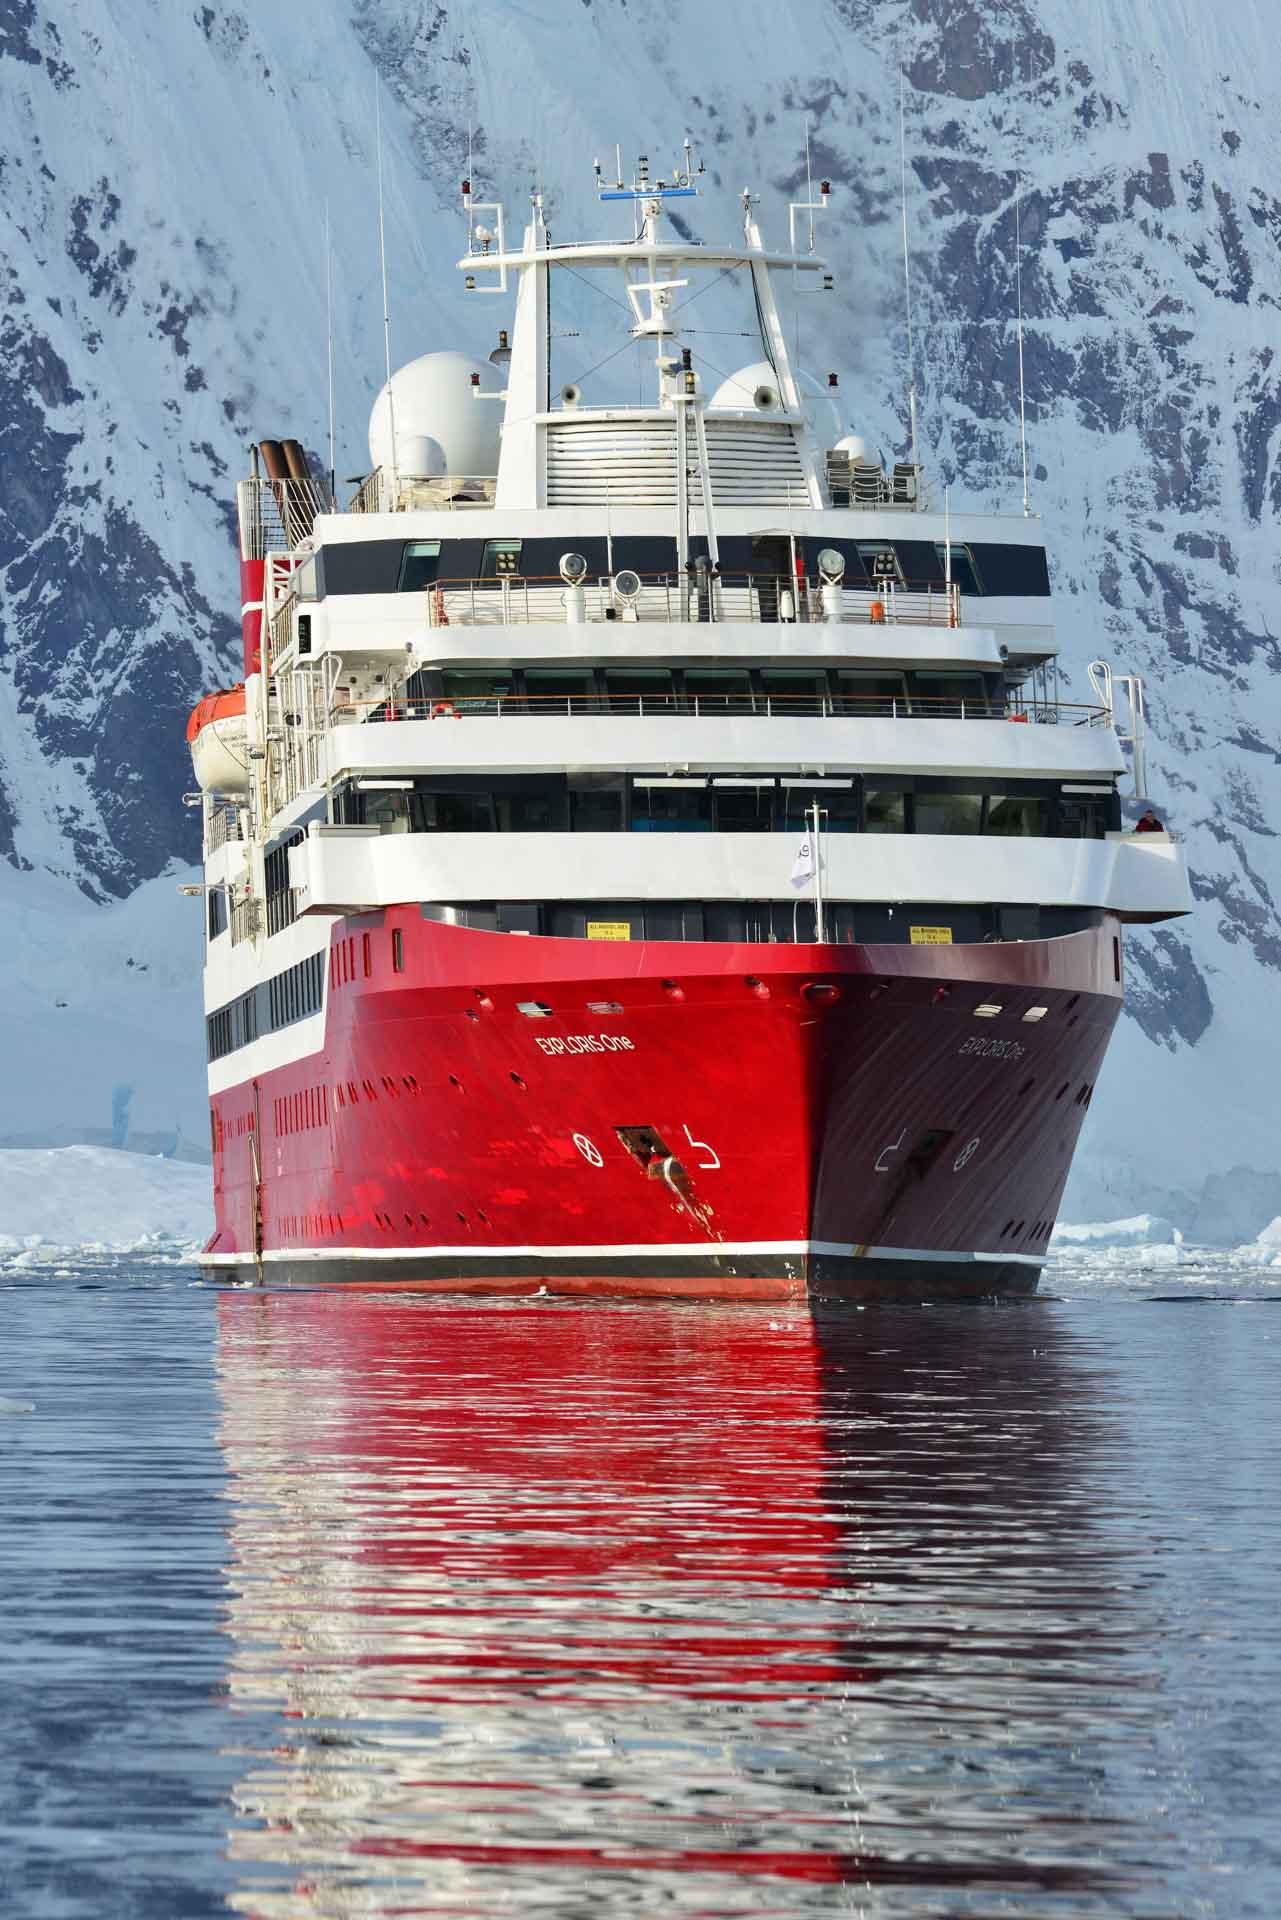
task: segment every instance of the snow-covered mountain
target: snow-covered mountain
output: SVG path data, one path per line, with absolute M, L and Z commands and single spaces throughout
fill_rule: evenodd
M 532 184 L 547 189 L 554 232 L 594 229 L 589 163 L 597 152 L 673 151 L 686 131 L 704 148 L 711 192 L 694 219 L 700 232 L 730 231 L 738 189 L 759 188 L 767 227 L 782 234 L 809 121 L 815 167 L 836 189 L 822 241 L 837 271 L 838 295 L 802 304 L 802 357 L 818 372 L 837 369 L 853 424 L 889 449 L 906 441 L 906 369 L 899 223 L 898 71 L 904 71 L 916 359 L 926 460 L 955 500 L 1018 509 L 1015 202 L 1019 198 L 1033 509 L 1045 517 L 1067 664 L 1079 697 L 1094 654 L 1145 674 L 1154 736 L 1151 785 L 1161 811 L 1189 839 L 1199 914 L 1130 938 L 1131 1005 L 1093 1112 L 1075 1195 L 1092 1215 L 1150 1206 L 1184 1221 L 1206 1175 L 1281 1168 L 1274 1087 L 1281 1053 L 1269 1012 L 1281 966 L 1281 699 L 1276 692 L 1281 497 L 1281 166 L 1273 11 L 1260 0 L 1152 9 L 1135 0 L 746 0 L 724 8 L 685 0 L 546 0 L 536 9 L 463 0 L 291 0 L 254 12 L 164 0 L 0 0 L 0 887 L 5 904 L 0 1139 L 118 1124 L 203 1138 L 198 907 L 173 886 L 197 854 L 182 723 L 195 696 L 233 671 L 238 639 L 229 492 L 254 436 L 293 432 L 315 448 L 325 442 L 325 207 L 336 260 L 339 473 L 363 469 L 365 420 L 383 365 L 374 215 L 374 88 L 382 74 L 395 358 L 444 344 L 486 349 L 505 315 L 456 287 L 457 187 L 472 139 L 475 176 L 518 216 Z M 561 378 L 585 374 L 620 343 L 622 316 L 585 285 L 559 298 Z M 691 343 L 710 368 L 737 365 L 734 316 L 711 291 Z M 626 353 L 598 378 L 628 378 Z

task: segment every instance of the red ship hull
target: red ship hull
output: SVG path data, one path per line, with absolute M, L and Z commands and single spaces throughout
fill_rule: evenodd
M 216 1230 L 204 1257 L 212 1272 L 246 1268 L 275 1283 L 336 1281 L 454 1291 L 568 1292 L 737 1298 L 982 1296 L 1034 1290 L 1082 1121 L 1121 1002 L 1119 929 L 1114 921 L 1062 939 L 969 946 L 855 946 L 581 941 L 484 932 L 445 925 L 407 907 L 347 921 L 333 931 L 323 1049 L 213 1096 Z

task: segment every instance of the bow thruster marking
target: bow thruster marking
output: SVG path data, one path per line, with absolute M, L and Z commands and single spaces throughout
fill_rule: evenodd
M 891 1169 L 884 1163 L 889 1155 L 900 1151 L 908 1129 L 904 1126 L 897 1140 L 886 1145 L 881 1151 L 874 1165 L 874 1171 L 878 1174 L 887 1174 Z
M 715 1170 L 720 1168 L 721 1162 L 717 1153 L 707 1142 L 695 1139 L 687 1124 L 683 1124 L 683 1129 L 691 1146 L 698 1148 L 710 1155 L 710 1159 L 697 1162 L 699 1169 Z

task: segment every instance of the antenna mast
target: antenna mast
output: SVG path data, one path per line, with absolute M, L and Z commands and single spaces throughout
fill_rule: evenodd
M 393 505 L 399 494 L 398 456 L 396 439 L 392 379 L 391 337 L 385 235 L 380 76 L 376 75 L 376 131 L 379 245 L 383 308 L 385 359 L 389 423 L 391 440 L 392 488 Z
M 1023 309 L 1021 285 L 1021 169 L 1016 175 L 1016 185 L 1014 206 L 1016 290 L 1016 326 L 1019 392 L 1019 419 L 1022 477 L 1023 512 L 1025 517 L 1030 517 L 1028 452 L 1027 448 Z
M 329 477 L 331 506 L 336 505 L 336 446 L 334 368 L 332 255 L 329 201 L 326 197 L 325 210 L 327 344 L 328 426 Z
M 918 463 L 917 398 L 914 352 L 907 213 L 907 181 L 905 131 L 904 74 L 900 65 L 899 80 L 899 112 L 902 246 L 904 271 L 905 303 L 909 383 L 909 401 L 911 460 L 914 465 Z

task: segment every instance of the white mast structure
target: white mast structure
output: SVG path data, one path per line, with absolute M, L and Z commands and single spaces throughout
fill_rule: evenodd
M 755 218 L 756 197 L 742 193 L 743 245 L 713 247 L 665 237 L 661 224 L 667 201 L 698 197 L 698 174 L 689 142 L 670 178 L 652 178 L 647 156 L 639 158 L 632 180 L 605 184 L 596 162 L 597 193 L 600 201 L 630 203 L 637 215 L 634 237 L 572 246 L 549 245 L 541 194 L 534 194 L 522 246 L 507 252 L 503 241 L 501 208 L 494 204 L 497 232 L 476 225 L 470 181 L 464 183 L 464 203 L 469 213 L 469 251 L 459 263 L 470 292 L 505 292 L 509 271 L 518 275 L 514 336 L 495 498 L 497 507 L 540 508 L 548 505 L 549 434 L 557 429 L 597 424 L 639 441 L 659 423 L 675 422 L 678 496 L 676 511 L 680 565 L 687 566 L 692 529 L 706 537 L 711 565 L 717 560 L 715 515 L 705 419 L 706 397 L 689 349 L 680 346 L 674 295 L 689 284 L 682 267 L 704 272 L 746 268 L 751 275 L 766 356 L 774 374 L 781 404 L 771 420 L 790 429 L 802 469 L 797 484 L 806 507 L 822 509 L 824 493 L 819 459 L 770 279 L 773 267 L 820 274 L 825 288 L 831 280 L 819 255 L 767 252 Z M 657 390 L 653 407 L 579 407 L 576 393 L 553 411 L 548 379 L 549 273 L 559 265 L 585 270 L 612 267 L 621 273 L 632 317 L 631 338 L 654 341 Z M 613 486 L 613 507 L 627 505 L 622 486 Z M 697 475 L 701 526 L 689 483 Z

